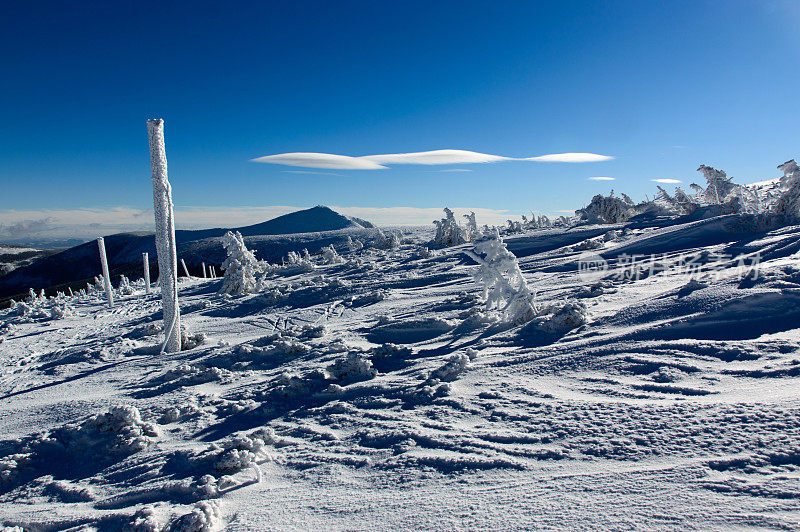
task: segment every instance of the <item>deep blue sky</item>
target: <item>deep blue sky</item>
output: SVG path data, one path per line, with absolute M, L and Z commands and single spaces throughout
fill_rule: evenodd
M 639 198 L 656 190 L 652 178 L 698 179 L 695 169 L 701 162 L 722 168 L 743 183 L 778 176 L 775 165 L 800 154 L 800 40 L 800 1 L 587 2 L 373 2 L 358 2 L 62 2 L 4 2 L 0 49 L 0 132 L 0 209 L 61 209 L 152 206 L 145 118 L 165 118 L 169 171 L 177 206 L 293 205 L 463 207 L 552 211 L 580 207 L 596 193 L 614 188 Z M 283 152 L 306 151 L 360 155 L 428 150 L 454 148 L 508 156 L 584 151 L 616 156 L 611 162 L 578 164 L 510 162 L 465 166 L 473 172 L 438 172 L 442 167 L 400 166 L 378 171 L 336 171 L 339 175 L 286 173 L 293 168 L 248 162 L 250 158 Z M 597 175 L 616 177 L 614 182 L 586 181 Z

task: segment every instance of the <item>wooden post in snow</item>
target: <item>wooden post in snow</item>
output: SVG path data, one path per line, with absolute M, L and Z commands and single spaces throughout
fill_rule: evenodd
M 202 270 L 203 278 L 205 279 L 207 278 L 206 269 L 206 265 L 204 261 L 202 264 Z
M 178 352 L 181 348 L 180 309 L 178 302 L 177 257 L 173 205 L 170 185 L 167 178 L 167 163 L 164 139 L 164 123 L 162 119 L 147 120 L 153 187 L 156 249 L 159 268 L 159 283 L 161 287 L 165 337 L 164 351 L 168 353 Z
M 186 278 L 191 277 L 189 274 L 187 267 L 183 258 L 181 258 L 181 262 Z
M 98 244 L 99 252 L 104 280 L 104 285 L 107 301 L 110 308 L 114 306 L 113 296 L 107 260 L 103 237 L 99 237 L 97 240 Z
M 151 289 L 150 284 L 149 258 L 149 256 L 147 252 L 142 253 L 143 263 L 143 273 L 145 285 L 145 293 L 149 294 Z

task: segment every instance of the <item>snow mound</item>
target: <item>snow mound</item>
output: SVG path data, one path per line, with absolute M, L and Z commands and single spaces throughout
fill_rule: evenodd
M 328 376 L 333 379 L 345 383 L 361 381 L 371 379 L 377 375 L 377 370 L 373 367 L 372 362 L 368 359 L 355 352 L 350 352 L 343 358 L 337 360 L 331 365 L 326 368 Z

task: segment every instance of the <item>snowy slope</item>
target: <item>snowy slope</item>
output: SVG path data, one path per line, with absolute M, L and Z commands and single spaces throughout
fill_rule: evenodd
M 109 310 L 97 294 L 67 301 L 64 318 L 1 315 L 0 382 L 0 523 L 45 529 L 91 526 L 110 531 L 128 526 L 193 530 L 378 529 L 796 529 L 800 524 L 800 226 L 761 233 L 740 232 L 730 216 L 664 226 L 633 225 L 597 242 L 609 226 L 538 230 L 506 239 L 542 304 L 568 298 L 586 302 L 591 320 L 579 329 L 553 331 L 532 324 L 508 328 L 485 319 L 467 244 L 428 254 L 412 243 L 395 250 L 340 251 L 348 262 L 298 274 L 274 273 L 261 293 L 234 297 L 217 295 L 221 280 L 182 279 L 180 291 L 183 321 L 195 346 L 174 355 L 159 355 L 160 306 L 157 293 L 145 297 L 141 286 Z M 628 255 L 654 253 L 667 262 L 697 256 L 711 274 L 697 283 L 675 268 L 630 278 L 618 276 Z M 587 248 L 607 261 L 610 268 L 587 281 L 577 271 Z M 761 253 L 759 275 L 742 280 L 732 255 Z M 416 235 L 418 244 L 431 238 L 429 232 Z

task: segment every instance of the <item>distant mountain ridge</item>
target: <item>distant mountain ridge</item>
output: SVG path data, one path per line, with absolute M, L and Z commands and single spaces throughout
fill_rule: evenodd
M 322 233 L 350 229 L 365 229 L 374 228 L 373 224 L 364 220 L 349 218 L 325 206 L 318 206 L 290 213 L 260 223 L 233 229 L 219 228 L 200 230 L 176 230 L 179 257 L 185 256 L 188 264 L 192 258 L 198 258 L 198 251 L 220 246 L 201 241 L 219 238 L 229 230 L 238 231 L 245 237 L 300 234 L 305 233 Z M 25 293 L 31 287 L 38 289 L 63 286 L 83 282 L 99 274 L 99 258 L 96 241 L 90 241 L 39 259 L 28 265 L 15 269 L 0 278 L 0 299 Z M 141 276 L 141 253 L 148 252 L 155 282 L 155 269 L 156 253 L 153 233 L 147 232 L 109 234 L 104 238 L 107 257 L 114 275 L 125 274 Z

